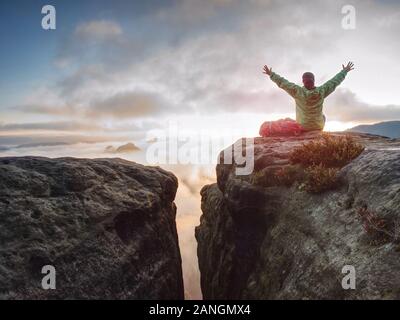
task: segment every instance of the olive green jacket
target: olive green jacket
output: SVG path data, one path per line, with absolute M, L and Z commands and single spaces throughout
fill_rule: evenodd
M 347 70 L 342 70 L 334 77 L 323 85 L 310 90 L 290 82 L 284 78 L 273 72 L 271 73 L 270 78 L 273 81 L 281 88 L 287 92 L 295 99 L 296 105 L 296 121 L 300 124 L 307 130 L 323 130 L 325 123 L 325 118 L 322 111 L 324 99 L 335 90 L 338 85 L 344 80 L 347 73 Z

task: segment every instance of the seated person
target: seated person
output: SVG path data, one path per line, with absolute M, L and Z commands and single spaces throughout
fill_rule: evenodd
M 343 69 L 334 77 L 321 86 L 315 87 L 315 79 L 313 74 L 309 72 L 304 73 L 302 78 L 304 86 L 302 87 L 290 82 L 272 71 L 272 69 L 265 65 L 263 71 L 273 81 L 295 99 L 296 105 L 296 122 L 302 127 L 304 131 L 323 130 L 325 123 L 325 117 L 323 114 L 323 103 L 325 98 L 334 91 L 339 84 L 344 80 L 347 73 L 354 69 L 354 64 L 350 61 L 346 66 L 342 65 Z

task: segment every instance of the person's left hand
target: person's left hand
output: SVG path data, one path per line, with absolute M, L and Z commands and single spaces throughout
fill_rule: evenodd
M 263 73 L 269 76 L 272 74 L 272 68 L 268 68 L 268 67 L 266 64 L 263 69 Z

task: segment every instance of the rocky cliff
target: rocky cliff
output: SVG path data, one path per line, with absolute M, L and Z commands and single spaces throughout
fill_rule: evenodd
M 176 209 L 174 200 L 177 189 L 177 180 L 174 175 L 157 167 L 147 167 L 120 159 L 79 159 L 67 158 L 53 159 L 34 157 L 0 158 L 0 299 L 183 299 L 181 260 L 175 222 Z M 42 274 L 43 265 L 54 266 L 56 273 L 56 289 L 43 290 L 42 281 L 47 273 Z
M 296 137 L 255 138 L 255 172 L 248 176 L 237 176 L 234 169 L 237 165 L 217 164 L 217 183 L 205 186 L 201 191 L 203 212 L 200 225 L 196 229 L 202 292 L 204 299 L 400 299 L 400 247 L 399 243 L 400 227 L 400 141 L 363 134 L 351 134 L 353 138 L 366 147 L 358 157 L 337 172 L 338 184 L 330 190 L 318 193 L 306 192 L 300 183 L 261 185 L 254 183 L 254 176 L 261 171 L 266 179 L 272 178 L 272 173 L 289 165 L 291 151 L 304 143 L 320 138 L 320 133 L 310 133 Z M 351 276 L 355 278 L 355 289 L 345 289 L 341 286 L 345 276 L 350 275 L 345 266 L 354 267 Z

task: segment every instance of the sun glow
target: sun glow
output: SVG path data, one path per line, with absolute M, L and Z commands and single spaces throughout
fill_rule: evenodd
M 331 121 L 327 121 L 325 126 L 324 131 L 330 131 L 328 132 L 335 131 L 344 131 L 357 125 L 357 124 L 350 122 Z

